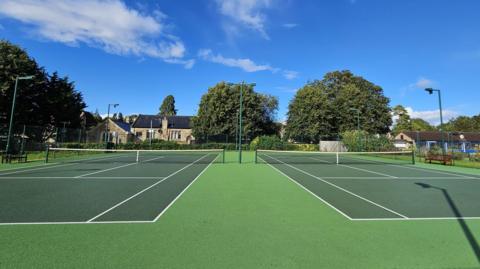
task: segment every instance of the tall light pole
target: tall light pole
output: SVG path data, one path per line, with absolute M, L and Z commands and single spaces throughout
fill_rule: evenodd
M 19 80 L 30 80 L 34 78 L 33 74 L 32 76 L 30 76 L 16 77 L 15 81 L 14 92 L 13 96 L 11 112 L 10 117 L 9 127 L 7 139 L 6 149 L 6 153 L 9 154 L 10 152 L 11 135 L 13 127 L 14 110 L 15 110 L 16 99 L 18 84 Z
M 238 134 L 239 138 L 239 163 L 243 162 L 242 161 L 242 125 L 243 121 L 242 117 L 243 103 L 243 89 L 245 84 L 242 80 L 240 87 L 240 97 L 239 116 L 239 130 Z M 257 85 L 255 83 L 252 83 L 249 85 L 253 87 Z
M 108 147 L 109 137 L 110 139 L 109 128 L 109 123 L 110 111 L 110 107 L 113 106 L 115 108 L 119 106 L 119 104 L 108 104 L 107 116 L 106 127 L 106 133 L 107 131 L 106 140 L 106 144 Z
M 66 129 L 66 125 L 70 125 L 70 121 L 61 121 L 63 122 L 59 122 L 63 124 L 62 135 L 62 142 L 65 143 Z
M 441 96 L 441 92 L 439 89 L 427 88 L 424 90 L 427 91 L 430 95 L 434 93 L 432 92 L 437 92 L 438 94 L 438 98 L 440 117 L 440 124 L 441 140 L 442 144 L 441 146 L 442 150 L 442 154 L 444 155 L 446 154 L 445 150 L 445 146 L 443 126 L 443 114 Z
M 357 115 L 357 131 L 360 131 L 360 110 L 355 108 L 350 108 L 350 111 L 356 111 Z
M 360 110 L 355 108 L 350 108 L 350 111 L 356 111 L 357 115 L 357 129 L 358 141 L 358 145 L 360 148 L 361 150 L 361 145 L 360 128 Z
M 242 119 L 243 101 L 243 89 L 244 83 L 243 80 L 240 86 L 240 100 L 239 111 L 239 163 L 243 162 L 242 161 Z

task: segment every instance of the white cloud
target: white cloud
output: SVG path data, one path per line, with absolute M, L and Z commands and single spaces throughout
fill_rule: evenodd
M 243 70 L 247 72 L 268 71 L 276 72 L 279 70 L 268 65 L 259 65 L 249 59 L 242 59 L 226 58 L 219 54 L 214 55 L 211 50 L 207 49 L 203 49 L 199 51 L 198 56 L 202 59 L 208 61 L 225 65 L 225 66 L 241 68 Z
M 285 70 L 283 71 L 283 75 L 286 79 L 291 80 L 297 78 L 299 74 L 297 71 Z
M 406 107 L 406 109 L 411 118 L 419 118 L 424 120 L 434 125 L 439 125 L 440 121 L 439 110 L 435 110 L 417 111 L 410 107 Z M 441 112 L 443 112 L 443 120 L 445 123 L 449 121 L 451 119 L 459 116 L 461 114 L 458 112 L 453 110 L 447 109 L 445 109 Z
M 423 89 L 433 87 L 435 84 L 435 82 L 429 79 L 422 77 L 420 77 L 416 82 L 410 85 L 410 88 Z
M 224 65 L 230 67 L 234 67 L 239 68 L 246 72 L 271 71 L 269 72 L 276 73 L 281 72 L 282 75 L 287 79 L 291 80 L 297 78 L 299 74 L 298 72 L 290 70 L 284 70 L 280 68 L 273 67 L 268 64 L 258 64 L 250 59 L 246 58 L 227 58 L 220 54 L 215 54 L 209 49 L 201 49 L 198 53 L 198 57 L 203 60 L 215 63 Z
M 299 26 L 298 24 L 294 23 L 286 23 L 282 25 L 284 28 L 291 29 Z
M 144 56 L 158 58 L 166 61 L 179 63 L 186 62 L 186 67 L 191 67 L 191 61 L 181 59 L 185 54 L 185 46 L 179 38 L 165 33 L 168 26 L 165 22 L 166 16 L 159 11 L 152 11 L 153 16 L 143 14 L 136 10 L 128 7 L 120 0 L 85 0 L 81 1 L 71 0 L 45 0 L 41 1 L 33 0 L 1 0 L 0 5 L 0 15 L 20 21 L 32 27 L 32 32 L 42 38 L 71 45 L 85 44 L 91 47 L 101 48 L 110 54 Z
M 261 11 L 264 9 L 269 7 L 272 1 L 268 0 L 216 0 L 220 13 L 228 18 L 231 22 L 236 23 L 253 30 L 261 34 L 265 39 L 270 39 L 266 32 L 265 27 L 266 15 Z M 232 26 L 227 26 L 226 29 L 232 29 Z

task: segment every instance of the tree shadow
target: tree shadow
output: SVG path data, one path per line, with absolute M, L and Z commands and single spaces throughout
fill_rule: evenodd
M 428 189 L 428 188 L 440 190 L 444 196 L 450 207 L 456 217 L 458 222 L 462 229 L 464 234 L 468 241 L 473 251 L 476 256 L 478 262 L 480 263 L 480 247 L 475 237 L 471 231 L 461 213 L 455 204 L 453 200 L 446 189 L 430 185 L 431 184 L 421 183 L 418 182 L 414 184 L 421 186 L 423 188 Z

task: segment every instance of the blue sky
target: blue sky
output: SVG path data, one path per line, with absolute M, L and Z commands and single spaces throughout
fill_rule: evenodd
M 68 75 L 84 95 L 89 110 L 106 113 L 107 103 L 120 103 L 119 111 L 125 115 L 135 113 L 156 113 L 164 96 L 174 94 L 180 115 L 195 115 L 202 94 L 219 81 L 240 82 L 256 82 L 258 91 L 277 96 L 280 101 L 278 119 L 283 121 L 290 100 L 298 89 L 308 81 L 321 78 L 328 71 L 347 69 L 383 87 L 393 106 L 399 104 L 406 106 L 414 117 L 421 117 L 433 123 L 438 123 L 437 100 L 423 91 L 424 87 L 434 87 L 442 90 L 446 118 L 478 114 L 480 64 L 480 1 L 416 0 L 389 1 L 375 0 L 331 0 L 327 1 L 259 0 L 138 1 L 104 0 L 65 1 L 47 0 L 0 0 L 0 37 L 21 46 L 50 72 L 57 70 L 63 75 Z

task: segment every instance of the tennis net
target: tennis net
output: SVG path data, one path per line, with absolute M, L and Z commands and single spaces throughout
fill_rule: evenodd
M 214 162 L 219 163 L 223 163 L 225 154 L 223 149 L 193 150 L 145 150 L 101 149 L 84 149 L 62 148 L 48 148 L 46 155 L 46 162 L 67 163 L 83 162 L 90 163 L 194 163 L 210 163 Z
M 376 152 L 317 152 L 295 151 L 257 150 L 255 154 L 255 163 L 282 164 L 381 164 L 415 164 L 414 152 L 410 151 Z

